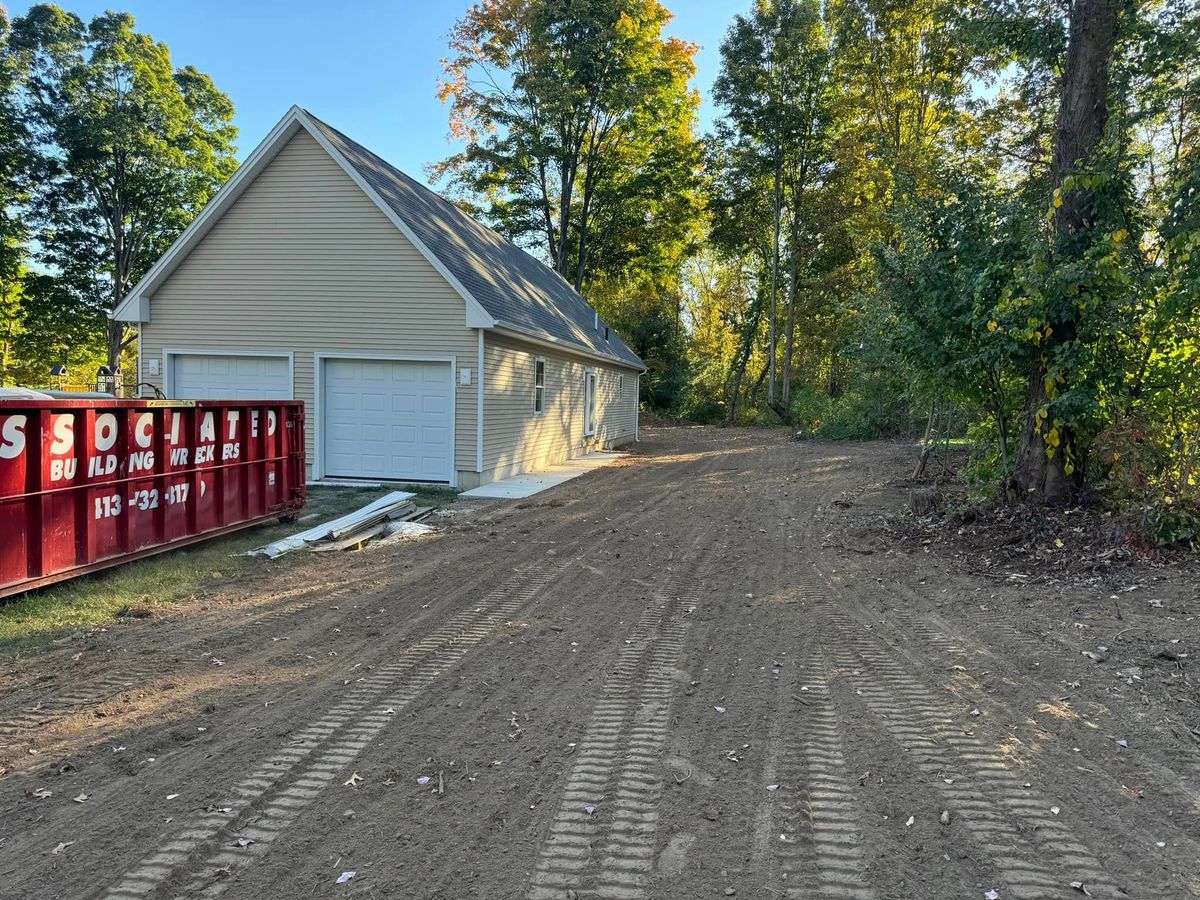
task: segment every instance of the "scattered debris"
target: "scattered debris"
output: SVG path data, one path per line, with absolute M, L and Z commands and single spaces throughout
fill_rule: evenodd
M 316 551 L 344 550 L 360 546 L 374 538 L 405 538 L 427 533 L 432 530 L 429 526 L 420 525 L 414 520 L 427 516 L 432 510 L 431 506 L 419 508 L 410 500 L 415 494 L 399 491 L 393 491 L 356 511 L 303 532 L 285 538 L 249 552 L 253 556 L 263 556 L 274 559 L 292 551 L 303 548 Z
M 940 815 L 939 819 L 940 823 L 944 826 L 948 826 L 951 821 L 951 814 L 949 810 L 943 810 Z
M 80 803 L 84 803 L 89 799 L 89 795 L 86 793 L 81 793 L 74 797 L 72 802 Z
M 416 782 L 419 785 L 424 785 L 429 783 L 431 779 L 431 776 L 422 775 L 422 776 L 417 777 Z
M 1082 881 L 1074 881 L 1069 884 L 1072 888 L 1082 893 L 1086 896 L 1092 896 Z
M 356 771 L 342 784 L 345 786 L 357 787 L 364 780 Z
M 905 823 L 906 827 L 910 827 L 914 825 L 915 821 L 915 816 L 910 816 Z
M 254 843 L 254 840 L 249 838 L 242 837 L 237 839 L 236 844 L 239 847 L 244 848 Z
M 54 848 L 49 851 L 51 855 L 56 855 L 60 854 L 75 843 L 74 841 L 69 841 L 67 842 L 59 842 Z
M 357 876 L 357 872 L 353 870 L 343 872 L 337 879 L 335 883 L 338 884 L 345 884 Z

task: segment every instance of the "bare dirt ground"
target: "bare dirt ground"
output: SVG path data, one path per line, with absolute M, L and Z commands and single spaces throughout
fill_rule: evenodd
M 3 664 L 0 679 L 0 896 L 7 898 L 179 897 L 686 898 L 714 896 L 824 898 L 1200 898 L 1200 708 L 1195 679 L 1200 607 L 1194 571 L 1154 565 L 1074 579 L 1015 579 L 940 541 L 894 537 L 878 524 L 901 510 L 912 448 L 886 444 L 792 443 L 769 431 L 658 429 L 628 459 L 522 503 L 483 506 L 446 518 L 438 538 L 345 555 L 318 554 L 176 610 L 71 640 L 50 651 Z

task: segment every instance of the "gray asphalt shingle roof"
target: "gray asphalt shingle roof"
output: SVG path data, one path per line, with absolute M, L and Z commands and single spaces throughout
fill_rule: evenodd
M 645 368 L 641 360 L 603 320 L 595 327 L 595 311 L 567 282 L 536 258 L 471 218 L 450 202 L 312 114 L 306 113 L 327 139 L 395 213 L 498 323 L 554 341 L 574 345 L 638 368 Z

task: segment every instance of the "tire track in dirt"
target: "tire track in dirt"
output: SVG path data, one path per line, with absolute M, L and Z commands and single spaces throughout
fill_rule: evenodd
M 795 729 L 786 744 L 779 773 L 783 815 L 778 852 L 782 879 L 787 882 L 786 895 L 790 898 L 822 897 L 826 900 L 876 900 L 877 895 L 865 878 L 866 859 L 863 847 L 863 825 L 841 739 L 843 729 L 824 673 L 829 669 L 825 654 L 811 642 L 803 649 L 797 671 L 800 695 L 794 697 L 800 707 Z
M 155 678 L 177 673 L 178 668 L 174 661 L 160 660 L 145 655 L 137 660 L 122 663 L 117 670 L 103 673 L 50 698 L 0 721 L 0 738 L 25 738 L 27 732 L 43 728 L 57 721 L 106 702 Z M 332 590 L 314 589 L 292 592 L 301 599 L 300 604 L 277 609 L 267 614 L 171 648 L 172 653 L 183 654 L 210 645 L 220 645 L 223 638 L 229 638 L 249 626 L 268 626 L 308 611 L 321 604 L 340 599 L 353 592 L 358 585 L 352 582 Z M 14 749 L 14 745 L 0 741 L 0 757 Z M 274 600 L 286 602 L 292 597 L 277 594 Z
M 828 626 L 828 637 L 837 637 L 830 652 L 836 665 L 851 679 L 866 706 L 907 750 L 909 757 L 936 785 L 969 833 L 992 860 L 1012 897 L 1029 900 L 1077 896 L 1068 882 L 1079 881 L 1097 898 L 1122 898 L 1126 896 L 1111 879 L 1097 859 L 1050 811 L 1049 804 L 1014 779 L 1003 756 L 966 733 L 927 687 L 896 664 L 887 648 L 863 633 L 862 624 L 833 608 L 820 579 L 802 573 L 817 601 L 812 611 Z M 1043 860 L 1053 860 L 1053 871 L 1044 864 Z
M 667 734 L 667 725 L 675 684 L 675 669 L 688 623 L 687 618 L 698 607 L 698 579 L 694 574 L 670 577 L 655 593 L 619 653 L 615 669 L 606 680 L 602 697 L 594 707 L 592 719 L 576 751 L 577 759 L 563 789 L 560 804 L 550 824 L 527 896 L 531 900 L 556 900 L 573 891 L 575 895 L 624 900 L 645 896 L 645 887 L 653 868 L 661 779 L 659 766 Z
M 101 896 L 109 900 L 146 896 L 158 890 L 184 867 L 211 864 L 227 874 L 265 851 L 278 834 L 392 722 L 395 714 L 409 704 L 452 665 L 535 598 L 567 568 L 567 560 L 539 571 L 528 566 L 486 595 L 475 608 L 458 614 L 424 639 L 410 646 L 399 661 L 381 666 L 320 719 L 299 732 L 290 743 L 232 789 L 229 801 L 195 818 L 177 838 L 161 846 Z M 234 852 L 214 845 L 218 837 L 231 836 L 233 827 L 251 811 L 258 813 L 259 822 L 244 829 L 241 836 L 254 841 L 252 853 Z M 215 896 L 225 889 L 222 881 L 209 885 L 207 878 L 189 883 L 183 894 Z M 300 762 L 315 758 L 302 768 Z
M 30 732 L 40 730 L 63 719 L 81 714 L 155 679 L 179 674 L 179 665 L 175 659 L 159 658 L 153 653 L 133 661 L 122 661 L 118 670 L 105 672 L 89 678 L 87 682 L 0 720 L 0 759 L 17 751 L 20 743 L 27 740 Z M 202 635 L 170 647 L 170 654 L 175 657 L 234 642 L 248 626 L 263 627 L 292 621 L 314 610 L 318 619 L 330 616 L 330 603 L 362 591 L 364 585 L 373 584 L 389 574 L 389 570 L 371 570 L 334 588 L 303 589 L 274 594 L 273 601 L 277 607 L 272 611 Z M 625 526 L 650 514 L 654 506 L 630 501 L 635 492 L 618 489 L 604 506 L 619 511 L 603 519 L 606 530 Z M 543 541 L 574 529 L 577 525 L 572 521 L 538 532 Z M 465 567 L 449 576 L 457 584 L 466 584 L 472 577 L 488 577 Z M 643 496 L 668 477 L 667 471 L 654 473 L 639 494 Z M 398 586 L 392 585 L 385 590 L 368 591 L 363 603 L 368 603 L 385 594 L 394 594 Z M 720 456 L 712 454 L 701 460 L 700 474 L 716 466 Z M 655 506 L 680 493 L 677 485 L 665 496 L 656 498 Z M 410 573 L 406 582 L 420 583 L 420 572 Z M 291 598 L 299 598 L 298 604 L 279 607 Z M 439 575 L 439 581 L 453 589 L 444 573 Z M 229 672 L 238 671 L 238 660 L 225 660 L 234 664 Z M 304 642 L 297 642 L 292 649 L 305 646 Z
M 931 646 L 945 657 L 967 661 L 972 655 L 987 658 L 989 667 L 1003 672 L 1002 684 L 1016 684 L 1029 679 L 1028 672 L 1013 663 L 1005 652 L 965 633 L 938 616 L 925 612 L 926 618 L 919 618 L 905 607 L 881 607 L 876 604 L 878 614 Z M 1158 780 L 1156 791 L 1163 796 L 1170 797 L 1192 816 L 1200 815 L 1200 794 L 1193 785 L 1200 783 L 1200 754 L 1166 764 L 1154 747 L 1143 748 L 1139 765 L 1153 769 Z M 1111 773 L 1103 759 L 1090 761 L 1094 768 L 1087 770 L 1094 778 L 1085 780 L 1075 762 L 1068 759 L 1068 753 L 1058 753 L 1064 764 L 1057 777 L 1074 783 L 1075 790 L 1081 793 L 1097 790 L 1097 775 L 1114 797 L 1126 792 L 1126 781 L 1119 773 Z M 988 691 L 988 702 L 995 710 L 1005 713 L 1010 721 L 1033 720 L 1033 710 L 1019 711 L 993 691 Z M 1190 835 L 1175 833 L 1173 840 L 1177 850 L 1196 857 L 1200 854 L 1200 844 Z M 913 655 L 906 642 L 895 637 L 880 635 L 879 640 L 886 642 L 897 655 Z M 899 584 L 892 587 L 897 598 L 908 604 L 915 603 L 917 599 L 911 588 Z M 978 693 L 984 690 L 965 667 L 956 666 L 963 671 L 955 674 L 977 686 Z M 1082 728 L 1082 735 L 1075 738 L 1084 746 L 1094 742 L 1097 736 L 1088 734 L 1089 729 Z M 1132 834 L 1140 828 L 1137 820 L 1130 817 L 1126 825 L 1126 832 Z M 1013 634 L 1011 626 L 997 621 L 995 630 Z M 1109 814 L 1124 819 L 1121 807 Z M 1192 773 L 1182 773 L 1177 769 L 1192 766 Z M 1064 784 L 1060 789 L 1066 795 L 1071 790 Z M 1153 840 L 1147 833 L 1146 849 Z M 1109 713 L 1108 708 L 1100 705 L 1102 712 Z
M 106 898 L 141 896 L 148 891 L 158 891 L 184 867 L 210 864 L 215 870 L 231 872 L 230 865 L 240 864 L 266 852 L 273 839 L 393 718 L 355 721 L 354 714 L 367 704 L 362 695 L 376 696 L 385 688 L 377 686 L 394 672 L 386 664 L 362 682 L 362 686 L 321 721 L 296 735 L 296 740 L 328 741 L 336 732 L 345 732 L 346 747 L 324 751 L 329 758 L 318 772 L 289 776 L 290 770 L 315 751 L 316 746 L 284 749 L 235 789 L 235 799 L 215 805 L 188 831 L 141 861 Z M 580 537 L 578 520 L 563 523 L 559 517 L 551 528 L 535 532 L 543 543 L 557 544 L 564 534 L 571 538 L 555 549 L 555 578 L 576 560 L 568 556 L 601 535 L 628 528 L 653 515 L 666 502 L 685 494 L 676 484 L 655 502 L 635 503 L 622 502 L 642 490 L 618 491 L 618 497 L 588 511 L 588 520 L 597 526 Z M 500 605 L 481 627 L 476 617 L 487 614 L 488 602 L 481 602 L 473 612 L 458 615 L 429 638 L 412 646 L 408 652 L 430 652 L 429 641 L 450 639 L 451 666 L 466 651 L 462 645 L 479 643 L 527 602 L 521 597 L 514 608 L 512 601 L 499 599 L 514 591 L 524 594 L 528 588 L 510 584 L 493 590 L 487 597 Z M 263 834 L 238 852 L 214 844 L 218 837 L 231 837 L 236 829 L 242 837 L 252 836 L 253 830 L 234 827 L 251 812 L 264 821 L 279 820 L 279 827 L 263 826 Z M 200 877 L 187 885 L 186 894 L 191 897 L 205 889 L 204 897 L 219 894 L 229 882 Z M 408 697 L 399 686 L 389 686 L 395 693 L 379 703 L 380 709 L 398 709 L 414 700 L 429 682 L 423 682 L 417 692 Z M 719 456 L 711 454 L 699 460 L 696 473 L 699 477 L 719 464 Z M 424 664 L 436 677 L 448 666 L 442 658 Z M 673 476 L 661 470 L 648 480 L 653 484 Z M 542 575 L 526 575 L 525 580 L 532 586 Z M 604 515 L 613 504 L 621 508 L 615 515 Z M 457 624 L 464 634 L 449 634 Z M 526 573 L 539 566 L 532 564 L 523 568 Z

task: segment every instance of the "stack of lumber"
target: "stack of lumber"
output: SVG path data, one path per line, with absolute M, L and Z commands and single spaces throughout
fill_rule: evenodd
M 402 534 L 411 536 L 417 531 L 416 522 L 430 514 L 432 507 L 419 507 L 410 499 L 415 495 L 396 490 L 351 513 L 303 532 L 282 539 L 252 551 L 250 555 L 265 556 L 272 559 L 301 548 L 316 552 L 357 548 L 374 538 Z M 398 528 L 398 523 L 405 523 L 406 528 Z M 419 526 L 426 531 L 431 530 L 426 526 Z

